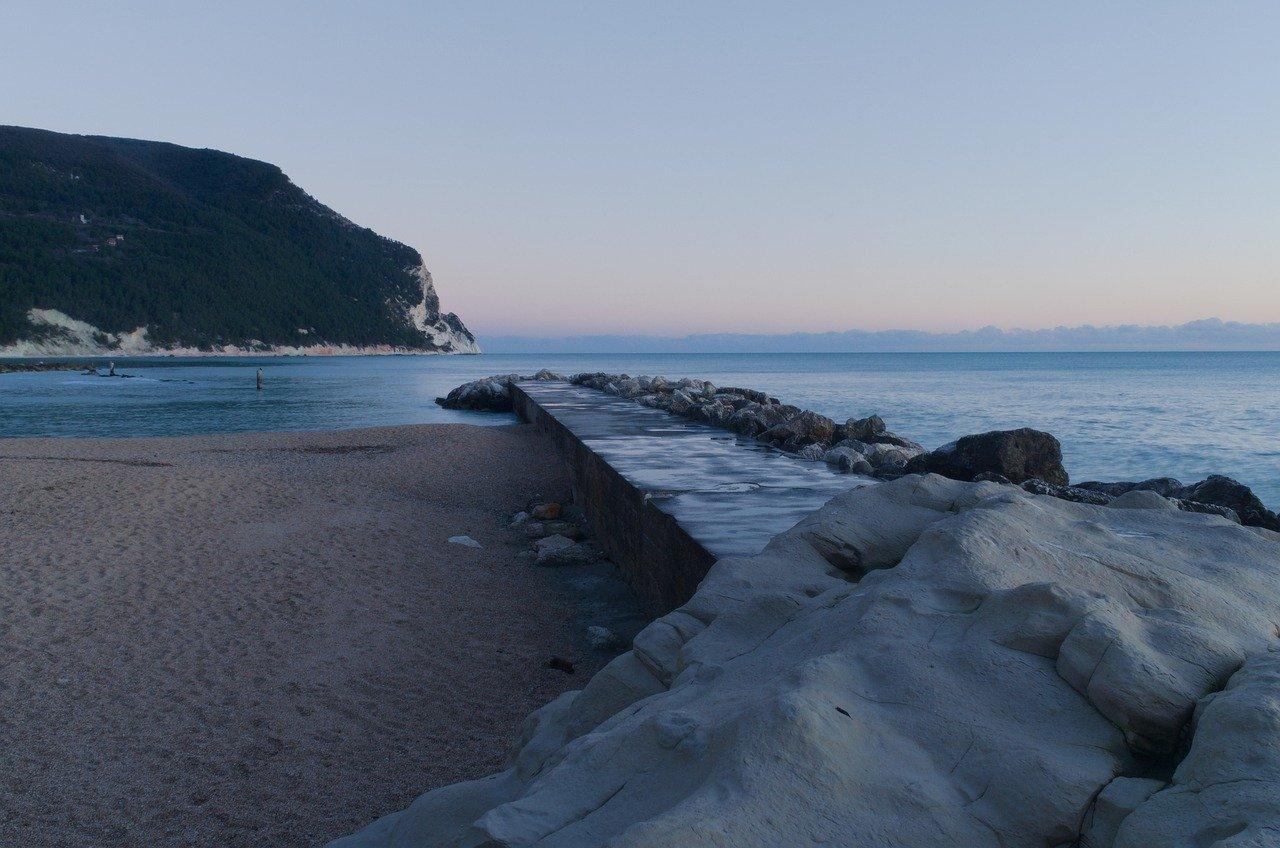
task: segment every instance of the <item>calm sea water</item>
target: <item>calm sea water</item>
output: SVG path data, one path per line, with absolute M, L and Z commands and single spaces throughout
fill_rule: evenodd
M 458 384 L 492 373 L 531 373 L 543 367 L 566 372 L 586 370 L 708 378 L 720 385 L 751 386 L 839 419 L 879 412 L 893 430 L 932 447 L 967 433 L 1025 425 L 1053 432 L 1063 441 L 1066 464 L 1073 479 L 1128 479 L 1170 474 L 1188 482 L 1221 472 L 1249 483 L 1270 506 L 1280 505 L 1280 352 L 1188 353 L 1069 353 L 584 355 L 492 355 L 463 357 L 239 358 L 117 360 L 117 370 L 131 379 L 94 378 L 71 372 L 0 374 L 0 436 L 142 436 L 273 430 L 308 430 L 428 422 L 507 423 L 509 416 L 443 411 L 432 401 Z M 267 389 L 254 390 L 254 372 L 262 367 Z

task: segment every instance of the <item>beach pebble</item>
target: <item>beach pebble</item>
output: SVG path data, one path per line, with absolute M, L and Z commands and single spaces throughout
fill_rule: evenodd
M 545 553 L 569 548 L 574 544 L 573 540 L 561 535 L 558 534 L 539 539 L 534 543 L 534 547 L 537 553 L 541 555 Z
M 613 631 L 606 627 L 598 625 L 592 625 L 587 628 L 588 642 L 594 649 L 608 651 L 621 649 L 624 641 Z
M 478 549 L 482 548 L 482 545 L 472 538 L 465 535 L 458 535 L 456 536 L 449 537 L 448 541 L 455 544 Z
M 537 553 L 536 561 L 539 566 L 555 566 L 588 564 L 597 561 L 598 555 L 594 549 L 584 544 L 574 542 L 565 536 L 555 535 L 534 542 Z
M 556 656 L 551 656 L 544 664 L 544 668 L 558 670 L 571 675 L 575 673 L 575 667 L 572 662 L 562 657 Z
M 527 522 L 530 518 L 530 514 L 525 511 L 520 511 L 514 515 L 510 523 L 510 526 L 515 527 L 520 526 Z
M 535 506 L 532 510 L 532 516 L 539 520 L 551 520 L 559 518 L 563 509 L 560 504 L 556 502 L 549 502 Z

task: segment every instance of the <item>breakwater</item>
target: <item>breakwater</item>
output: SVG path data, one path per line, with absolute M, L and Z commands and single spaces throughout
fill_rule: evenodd
M 837 472 L 820 463 L 805 462 L 759 442 L 699 422 L 684 420 L 606 393 L 560 381 L 541 380 L 511 383 L 511 402 L 518 416 L 552 436 L 568 461 L 577 501 L 585 508 L 595 534 L 641 598 L 657 613 L 666 612 L 686 602 L 717 558 L 757 554 L 773 536 L 788 529 L 839 492 L 875 482 L 871 478 Z

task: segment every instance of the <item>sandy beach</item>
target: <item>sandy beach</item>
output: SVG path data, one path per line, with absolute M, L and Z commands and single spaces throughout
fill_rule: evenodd
M 555 572 L 516 560 L 526 543 L 506 523 L 533 498 L 564 497 L 569 483 L 553 447 L 526 426 L 425 425 L 322 433 L 281 433 L 157 439 L 0 439 L 0 692 L 0 844 L 31 846 L 310 846 L 347 833 L 408 803 L 426 788 L 487 774 L 500 764 L 524 714 L 565 690 L 578 687 L 608 658 L 586 647 L 572 592 Z M 542 667 L 553 654 L 576 662 L 574 676 Z M 447 542 L 460 533 L 480 541 L 480 550 Z

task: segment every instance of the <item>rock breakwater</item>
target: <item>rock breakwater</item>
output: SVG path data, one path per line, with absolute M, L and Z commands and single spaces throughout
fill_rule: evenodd
M 787 403 L 754 389 L 716 386 L 709 381 L 689 377 L 677 379 L 596 372 L 565 376 L 544 369 L 531 376 L 497 375 L 461 385 L 436 402 L 447 408 L 504 411 L 512 410 L 510 384 L 526 380 L 570 382 L 760 440 L 806 460 L 824 461 L 841 470 L 888 480 L 907 474 L 937 473 L 954 479 L 1014 484 L 1031 493 L 1048 495 L 1075 502 L 1102 505 L 1131 490 L 1151 491 L 1167 499 L 1178 509 L 1219 515 L 1244 524 L 1280 531 L 1280 516 L 1266 507 L 1246 485 L 1218 474 L 1188 486 L 1168 477 L 1138 482 L 1087 482 L 1072 487 L 1058 438 L 1030 427 L 968 435 L 928 452 L 919 443 L 891 432 L 879 414 L 847 419 L 843 424 L 823 415 Z

